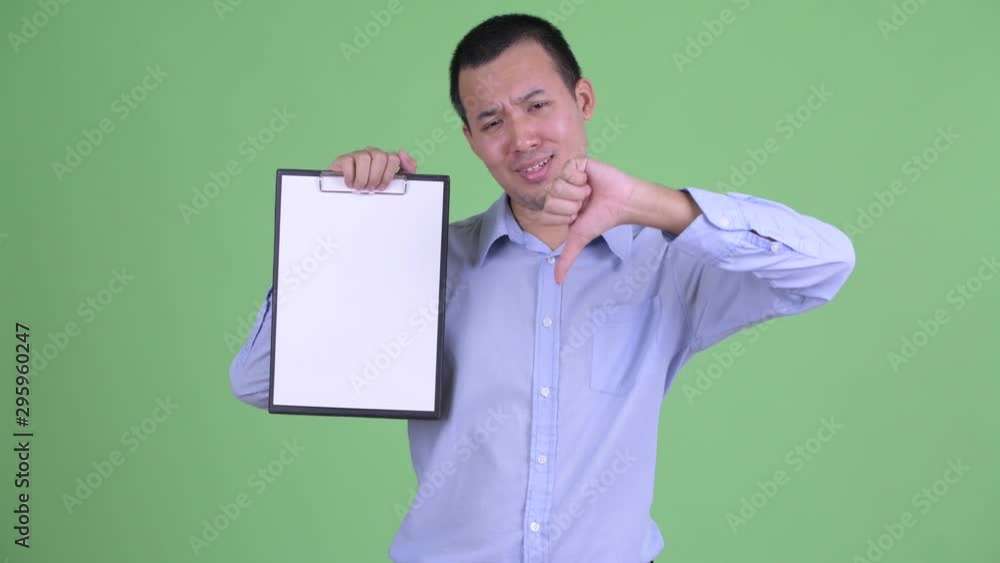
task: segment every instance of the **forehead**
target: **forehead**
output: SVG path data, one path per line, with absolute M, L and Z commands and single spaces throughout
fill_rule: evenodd
M 541 87 L 549 91 L 562 81 L 556 67 L 555 62 L 540 44 L 534 41 L 524 41 L 513 45 L 501 53 L 496 59 L 478 67 L 462 69 L 459 74 L 458 84 L 460 97 L 467 112 L 490 103 L 497 98 L 508 98 L 522 94 L 533 88 Z

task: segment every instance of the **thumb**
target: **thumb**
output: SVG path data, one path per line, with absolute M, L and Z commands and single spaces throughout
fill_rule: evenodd
M 417 169 L 417 164 L 414 158 L 405 151 L 401 149 L 398 153 L 400 157 L 401 170 L 406 173 L 415 173 Z
M 583 240 L 579 235 L 575 234 L 571 228 L 563 250 L 555 265 L 555 277 L 556 283 L 561 285 L 564 281 L 570 268 L 582 251 L 588 241 Z

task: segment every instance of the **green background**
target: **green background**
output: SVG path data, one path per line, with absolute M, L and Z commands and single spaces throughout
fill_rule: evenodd
M 419 171 L 452 176 L 452 221 L 480 212 L 501 193 L 447 116 L 447 64 L 453 47 L 469 28 L 492 14 L 522 10 L 551 18 L 564 30 L 596 92 L 598 105 L 589 133 L 598 136 L 609 118 L 628 127 L 595 156 L 637 176 L 666 185 L 715 188 L 770 137 L 780 146 L 738 191 L 773 199 L 846 229 L 898 179 L 907 190 L 856 233 L 857 270 L 831 305 L 730 338 L 746 350 L 725 367 L 713 355 L 731 342 L 697 356 L 679 375 L 662 411 L 654 514 L 668 544 L 658 561 L 850 562 L 908 511 L 917 523 L 883 555 L 882 561 L 1000 561 L 996 532 L 998 445 L 996 343 L 1000 280 L 978 278 L 981 261 L 998 253 L 996 169 L 998 6 L 995 2 L 929 0 L 886 37 L 877 22 L 893 17 L 894 2 L 731 1 L 642 3 L 587 0 L 543 1 L 454 3 L 403 0 L 387 25 L 369 24 L 389 2 L 257 2 L 246 0 L 223 13 L 211 2 L 116 2 L 69 2 L 16 49 L 9 34 L 0 54 L 4 71 L 4 191 L 0 220 L 5 361 L 14 365 L 15 321 L 30 325 L 33 357 L 71 321 L 80 332 L 31 376 L 31 550 L 14 546 L 15 440 L 7 437 L 0 457 L 0 561 L 383 561 L 399 522 L 393 507 L 407 502 L 413 485 L 404 421 L 269 415 L 239 402 L 229 393 L 228 366 L 271 280 L 275 168 L 325 168 L 336 155 L 369 145 L 425 151 Z M 251 504 L 196 557 L 188 541 L 243 492 Z M 733 530 L 727 518 L 780 469 L 791 477 L 746 524 Z M 52 168 L 104 118 L 115 128 L 60 181 Z M 202 210 L 185 220 L 180 209 L 233 159 L 241 170 Z M 63 499 L 117 449 L 125 460 L 70 513 Z M 941 308 L 950 316 L 908 362 L 894 370 L 888 359 Z M 259 495 L 246 479 L 273 461 L 291 439 L 306 449 Z M 252 161 L 239 148 L 282 107 L 295 116 Z M 825 417 L 845 426 L 796 472 L 785 456 L 816 435 Z M 786 140 L 777 123 L 823 85 L 833 95 Z M 972 468 L 924 513 L 912 500 L 958 461 Z M 949 126 L 960 137 L 916 180 L 904 168 Z M 7 1 L 0 7 L 1 31 L 18 34 L 41 6 L 34 1 Z M 178 405 L 133 452 L 120 436 L 153 415 L 157 399 Z M 114 101 L 141 85 L 148 65 L 169 74 L 123 119 Z M 681 69 L 674 59 L 726 8 L 731 22 Z M 92 317 L 78 308 L 107 288 L 117 269 L 135 278 Z M 2 427 L 14 433 L 14 370 L 1 389 Z M 341 48 L 367 24 L 379 33 L 348 61 Z M 972 278 L 977 292 L 958 310 L 948 294 Z

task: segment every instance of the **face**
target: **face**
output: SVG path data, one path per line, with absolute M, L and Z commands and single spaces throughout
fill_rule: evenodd
M 536 41 L 524 41 L 512 46 L 491 62 L 473 69 L 462 69 L 458 80 L 459 92 L 470 123 L 463 131 L 473 151 L 484 163 L 492 175 L 510 197 L 512 204 L 528 210 L 538 211 L 544 208 L 546 187 L 562 170 L 568 160 L 587 154 L 585 122 L 593 115 L 595 100 L 590 80 L 581 79 L 572 92 L 565 85 L 548 53 Z

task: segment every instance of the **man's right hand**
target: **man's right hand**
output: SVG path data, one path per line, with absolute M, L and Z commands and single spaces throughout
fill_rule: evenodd
M 386 152 L 370 146 L 365 149 L 342 155 L 336 158 L 329 167 L 331 171 L 343 173 L 346 186 L 353 189 L 382 190 L 386 188 L 398 172 L 409 173 L 416 173 L 417 163 L 409 154 L 402 150 L 397 153 Z

